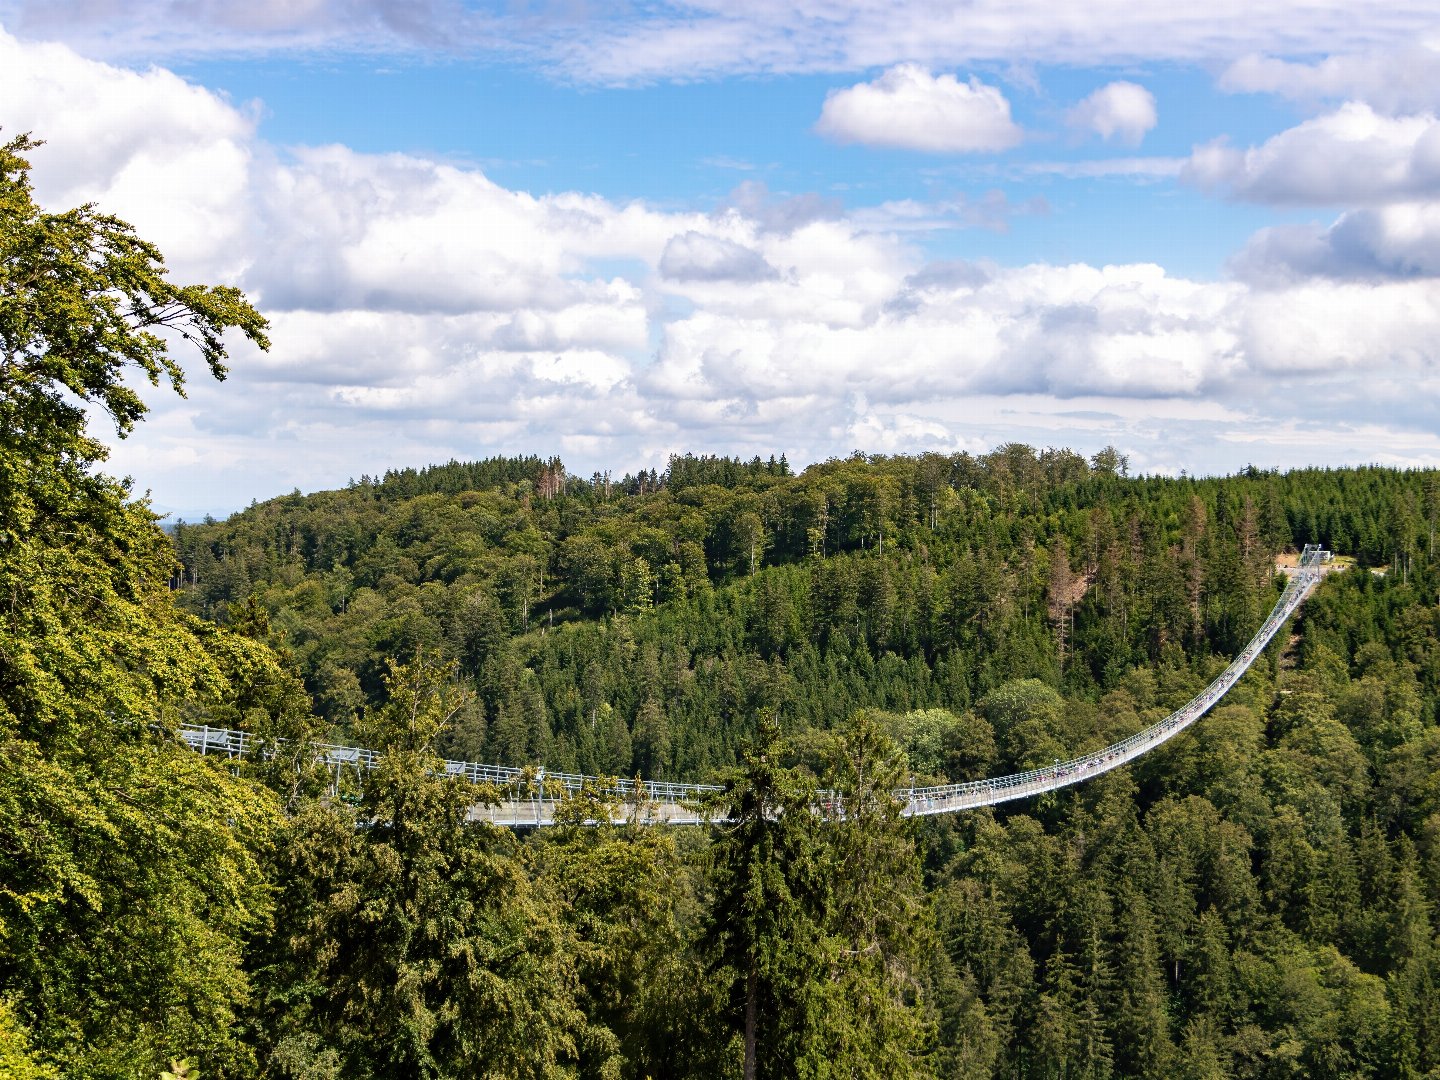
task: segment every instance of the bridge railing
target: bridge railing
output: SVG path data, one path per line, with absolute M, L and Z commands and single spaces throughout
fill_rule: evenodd
M 1239 655 L 1207 687 L 1179 709 L 1144 730 L 1107 747 L 1049 766 L 1009 775 L 959 783 L 917 788 L 901 793 L 906 799 L 906 814 L 925 815 L 995 804 L 1059 789 L 1117 768 L 1163 743 L 1204 715 L 1244 674 L 1279 629 L 1318 582 L 1321 575 L 1318 567 L 1330 561 L 1330 554 L 1318 545 L 1305 545 L 1297 567 L 1266 620 Z
M 605 778 L 529 766 L 505 766 L 440 758 L 444 775 L 460 777 L 474 784 L 491 785 L 512 798 L 527 800 L 537 797 L 547 802 L 586 791 L 630 805 L 654 803 L 671 804 L 697 802 L 723 790 L 724 786 L 622 778 Z M 253 756 L 265 743 L 250 732 L 199 725 L 183 725 L 179 735 L 193 749 L 204 755 L 223 755 L 234 760 Z M 378 767 L 384 755 L 376 750 L 344 744 L 315 742 L 310 744 L 316 759 L 339 776 L 349 769 L 361 773 Z

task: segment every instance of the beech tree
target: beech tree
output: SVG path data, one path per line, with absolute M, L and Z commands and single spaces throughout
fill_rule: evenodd
M 73 1077 L 155 1075 L 167 1060 L 192 1054 L 213 1068 L 244 1063 L 234 1025 L 250 994 L 240 960 L 245 937 L 264 923 L 268 902 L 258 858 L 276 822 L 276 802 L 264 790 L 193 753 L 172 734 L 180 711 L 209 709 L 231 696 L 229 675 L 248 668 L 251 684 L 284 677 L 270 651 L 177 611 L 166 587 L 175 558 L 166 538 L 123 485 L 95 470 L 106 450 L 86 429 L 86 404 L 100 407 L 124 437 L 145 414 L 144 400 L 125 380 L 134 374 L 182 390 L 183 372 L 169 345 L 188 341 L 215 375 L 224 375 L 225 332 L 234 327 L 263 348 L 265 321 L 235 289 L 171 284 L 158 251 L 123 222 L 90 206 L 49 214 L 33 201 L 27 154 L 40 144 L 23 135 L 0 146 L 0 1000 L 11 999 L 9 1024 L 28 1028 L 32 1055 Z

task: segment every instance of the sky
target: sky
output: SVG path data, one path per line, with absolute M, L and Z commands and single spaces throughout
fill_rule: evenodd
M 47 143 L 31 155 L 36 197 L 53 211 L 93 201 L 160 245 L 175 281 L 238 284 L 272 322 L 268 354 L 236 341 L 225 383 L 192 364 L 187 399 L 151 389 L 151 417 L 114 449 L 107 470 L 131 478 L 159 512 L 194 520 L 291 491 L 330 488 L 393 468 L 500 455 L 558 454 L 573 474 L 663 469 L 670 453 L 786 454 L 796 466 L 852 453 L 985 452 L 1007 442 L 1127 453 L 1132 471 L 1171 474 L 1350 464 L 1440 466 L 1440 1 L 1245 0 L 1192 5 L 1017 0 L 583 3 L 578 0 L 0 0 L 0 138 L 28 130 Z

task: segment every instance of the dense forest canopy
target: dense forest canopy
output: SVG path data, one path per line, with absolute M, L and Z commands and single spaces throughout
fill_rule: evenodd
M 282 631 L 322 714 L 342 735 L 364 708 L 378 704 L 385 659 L 423 652 L 453 662 L 478 699 L 445 744 L 455 755 L 586 771 L 691 778 L 729 764 L 760 712 L 774 712 L 787 730 L 831 729 L 858 709 L 967 711 L 1005 684 L 1033 678 L 1070 697 L 1096 702 L 1137 668 L 1201 668 L 1213 658 L 1235 652 L 1273 600 L 1273 570 L 1278 552 L 1315 542 L 1352 555 L 1364 569 L 1392 566 L 1403 583 L 1433 550 L 1437 475 L 1372 468 L 1246 474 L 1219 479 L 1128 478 L 1113 450 L 1094 457 L 1011 444 L 985 456 L 851 457 L 792 474 L 785 460 L 673 457 L 664 473 L 582 480 L 567 475 L 559 459 L 500 459 L 396 473 L 338 491 L 270 500 L 220 524 L 176 526 L 172 535 L 183 566 L 173 581 L 183 607 L 224 623 L 233 606 L 259 597 Z M 1018 746 L 1001 748 L 1003 765 L 1047 758 Z
M 1131 477 L 1123 455 L 1005 445 L 986 455 L 864 456 L 793 470 L 788 460 L 687 455 L 635 475 L 571 477 L 558 457 L 499 458 L 363 477 L 342 491 L 283 496 L 221 521 L 159 531 L 145 506 L 99 470 L 105 456 L 75 399 L 102 404 L 123 434 L 145 415 L 126 371 L 182 387 L 164 327 L 183 326 L 218 376 L 228 329 L 264 343 L 265 322 L 234 290 L 171 286 L 157 251 L 91 207 L 49 215 L 32 201 L 22 138 L 0 150 L 0 1075 L 23 1077 L 518 1077 L 1253 1078 L 1440 1077 L 1440 566 L 1435 557 L 1440 473 L 1371 467 L 1198 478 Z M 914 779 L 961 779 L 1045 763 L 1134 733 L 1194 693 L 1248 637 L 1277 595 L 1276 559 L 1311 541 L 1348 556 L 1212 715 L 1135 765 L 1034 801 L 922 823 L 904 819 L 890 791 Z M 731 823 L 713 828 L 588 827 L 604 796 L 584 792 L 554 829 L 512 833 L 469 818 L 494 792 L 445 773 L 441 754 L 616 774 L 722 780 Z M 384 755 L 362 784 L 336 788 L 305 745 L 324 735 L 366 742 Z M 193 755 L 175 733 L 185 720 L 249 730 L 266 751 L 236 762 Z M 821 786 L 844 796 L 843 816 L 816 798 Z
M 389 657 L 426 657 L 463 702 L 434 748 L 449 755 L 599 772 L 703 780 L 747 768 L 740 790 L 803 800 L 806 778 L 834 778 L 836 748 L 854 735 L 854 717 L 876 725 L 902 755 L 891 778 L 967 778 L 1047 763 L 1135 732 L 1188 697 L 1242 644 L 1276 596 L 1276 560 L 1313 541 L 1343 553 L 1353 569 L 1332 578 L 1220 709 L 1174 746 L 1078 791 L 990 814 L 875 831 L 873 843 L 913 845 L 871 888 L 919 906 L 901 934 L 880 948 L 904 982 L 885 999 L 899 1009 L 864 1060 L 941 1076 L 1379 1076 L 1433 1074 L 1439 1006 L 1433 913 L 1440 895 L 1440 632 L 1436 473 L 1366 467 L 1224 477 L 1128 477 L 1123 458 L 1008 445 L 981 457 L 856 455 L 793 474 L 782 455 L 771 462 L 685 456 L 642 475 L 571 477 L 557 458 L 447 465 L 256 505 L 228 522 L 176 528 L 178 603 L 222 624 L 258 599 L 334 735 L 352 735 L 386 701 Z M 808 996 L 844 984 L 838 969 L 813 989 L 796 971 L 829 970 L 821 957 L 832 905 L 847 903 L 833 836 L 750 837 L 682 891 L 685 905 L 715 905 L 690 942 L 698 968 L 753 955 L 770 935 L 760 1013 L 797 1008 L 754 1052 L 771 1075 L 826 1073 L 809 1054 L 833 1052 Z M 727 946 L 726 928 L 744 921 L 725 898 L 733 874 L 773 913 L 748 954 Z M 744 1031 L 745 985 L 705 1015 Z M 745 862 L 759 847 L 778 879 Z M 776 754 L 798 774 L 770 775 Z

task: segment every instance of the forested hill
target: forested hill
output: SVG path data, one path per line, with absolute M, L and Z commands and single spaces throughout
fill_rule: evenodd
M 1238 648 L 1273 599 L 1272 571 L 1278 553 L 1314 541 L 1405 580 L 1429 564 L 1440 505 L 1437 474 L 1372 468 L 1247 473 L 1221 479 L 1128 478 L 1123 457 L 1109 450 L 1088 461 L 1075 453 L 1009 444 L 986 456 L 850 457 L 792 474 L 786 460 L 675 457 L 664 473 L 576 478 L 555 458 L 492 459 L 367 477 L 343 490 L 271 499 L 218 524 L 177 526 L 172 535 L 184 569 L 173 582 L 184 606 L 223 623 L 257 596 L 296 658 L 320 713 L 341 736 L 382 694 L 386 661 L 422 655 L 455 663 L 455 677 L 479 693 L 445 745 L 452 755 L 594 772 L 698 778 L 728 763 L 760 713 L 777 714 L 787 732 L 832 728 L 862 706 L 903 714 L 940 708 L 961 715 L 1003 687 L 1032 678 L 1076 701 L 1095 703 L 1135 674 L 1197 672 Z M 1083 729 L 1012 741 L 921 770 L 933 775 L 1045 763 L 1096 733 L 1100 717 Z
M 786 461 L 677 458 L 664 473 L 574 479 L 557 459 L 495 460 L 366 478 L 342 491 L 281 497 L 216 524 L 176 527 L 175 601 L 250 637 L 268 637 L 303 677 L 323 727 L 386 747 L 388 765 L 339 799 L 294 756 L 255 767 L 286 808 L 265 868 L 275 907 L 239 965 L 256 989 L 239 1005 L 226 1075 L 248 1075 L 252 1047 L 262 1076 L 464 1075 L 503 1057 L 514 1076 L 733 1076 L 751 1055 L 761 1076 L 965 1077 L 1004 1080 L 1176 1076 L 1187 1080 L 1440 1077 L 1440 565 L 1434 557 L 1440 475 L 1370 468 L 1182 479 L 1125 476 L 1124 458 L 1007 446 L 983 457 L 851 458 L 792 473 Z M 1314 541 L 1355 562 L 1328 580 L 1214 714 L 1152 756 L 1073 790 L 1014 806 L 907 826 L 877 793 L 914 779 L 966 778 L 1047 763 L 1132 734 L 1191 696 L 1248 637 L 1277 593 L 1276 558 Z M 472 792 L 434 769 L 433 748 L 455 756 L 658 777 L 726 777 L 740 825 L 717 832 L 563 828 L 522 840 L 465 823 Z M 176 716 L 260 731 L 317 731 L 274 675 L 249 680 L 237 657 L 236 696 L 177 704 Z M 867 813 L 828 822 L 809 813 L 819 783 L 854 794 Z M 25 1015 L 51 1046 L 69 1046 L 38 1010 Z
M 419 698 L 406 681 L 422 668 L 449 680 L 450 725 L 438 744 L 448 755 L 607 773 L 705 780 L 725 767 L 742 825 L 715 833 L 555 830 L 525 843 L 521 861 L 560 901 L 585 1014 L 616 1049 L 578 1053 L 627 1077 L 737 1075 L 745 1037 L 763 1076 L 1268 1079 L 1440 1078 L 1440 569 L 1435 550 L 1440 474 L 1368 468 L 1247 474 L 1206 480 L 1125 476 L 1124 458 L 1007 446 L 985 456 L 851 457 L 792 474 L 786 462 L 683 458 L 641 477 L 573 479 L 556 460 L 455 464 L 258 505 L 222 524 L 177 528 L 179 601 L 205 616 L 268 632 L 290 652 L 331 732 L 365 734 Z M 1313 541 L 1355 562 L 1329 578 L 1223 703 L 1192 730 L 1125 769 L 1041 800 L 904 826 L 894 816 L 813 823 L 815 783 L 854 793 L 939 777 L 956 780 L 1044 764 L 1131 735 L 1190 697 L 1241 645 L 1275 599 L 1277 557 Z M 324 927 L 326 905 L 411 903 L 404 875 L 368 894 L 311 849 L 327 818 L 299 817 L 277 923 Z M 435 967 L 421 982 L 437 1017 L 464 983 Z M 341 1040 L 354 1025 L 317 1014 L 292 1025 Z M 424 958 L 428 945 L 405 923 L 385 947 Z M 381 820 L 404 808 L 381 783 L 364 797 Z M 457 825 L 419 854 L 475 842 Z M 349 966 L 332 961 L 319 985 L 349 986 Z M 413 865 L 376 847 L 375 867 Z M 305 960 L 275 966 L 284 985 Z M 376 829 L 354 847 L 391 843 Z M 241 723 L 243 711 L 198 716 Z

